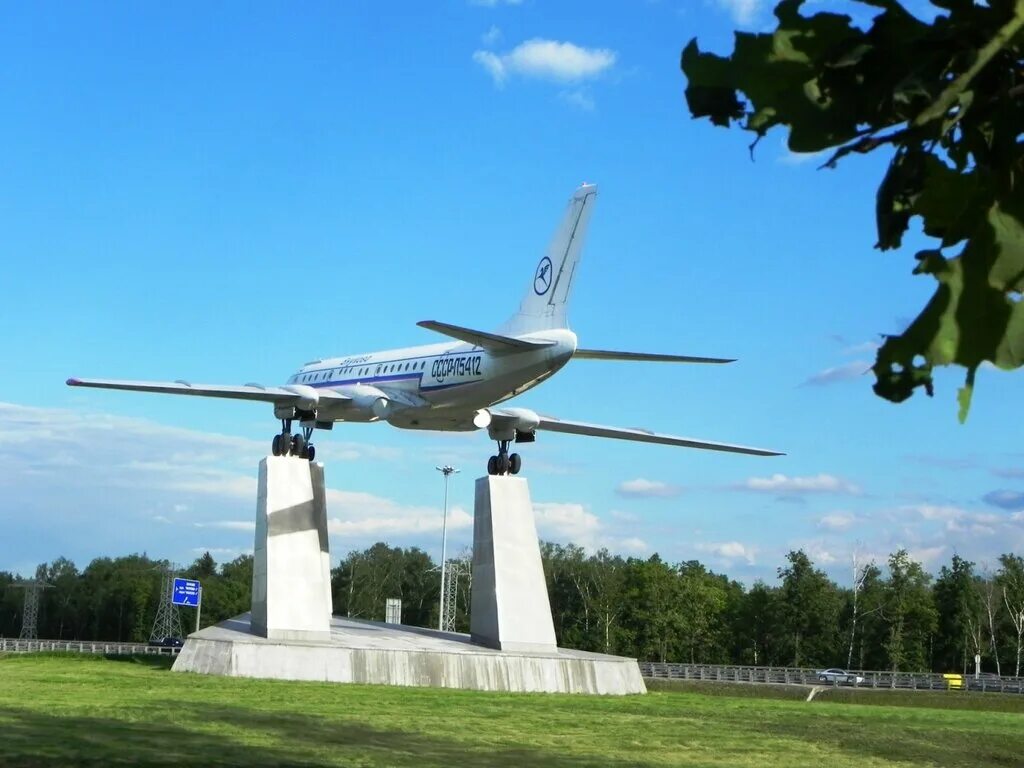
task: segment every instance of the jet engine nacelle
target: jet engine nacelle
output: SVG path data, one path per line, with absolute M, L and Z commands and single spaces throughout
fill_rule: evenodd
M 521 442 L 532 442 L 532 437 L 540 422 L 540 417 L 531 410 L 523 408 L 503 408 L 499 418 L 493 417 L 488 426 L 488 433 L 490 438 L 498 441 L 514 439 Z M 526 436 L 522 440 L 519 436 Z
M 299 400 L 295 403 L 295 407 L 303 411 L 314 411 L 319 401 L 319 394 L 316 389 L 310 386 L 301 384 L 287 385 L 282 388 L 298 396 Z
M 379 419 L 387 419 L 394 410 L 394 405 L 384 392 L 377 388 L 369 385 L 358 384 L 339 388 L 336 390 L 351 398 L 344 406 L 343 412 L 345 420 L 354 421 L 371 421 Z
M 515 418 L 514 427 L 518 432 L 523 432 L 532 433 L 537 429 L 540 423 L 540 418 L 537 413 L 531 410 L 523 408 L 505 408 L 504 411 Z

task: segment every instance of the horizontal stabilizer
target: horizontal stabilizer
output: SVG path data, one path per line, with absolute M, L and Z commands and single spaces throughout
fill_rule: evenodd
M 574 354 L 573 358 L 586 359 L 624 361 L 666 362 L 687 363 L 705 363 L 718 364 L 735 362 L 735 359 L 689 356 L 610 351 L 603 350 L 577 349 Z
M 435 321 L 419 321 L 417 325 L 444 335 L 482 348 L 496 354 L 508 354 L 540 349 L 554 345 L 554 341 L 540 341 L 519 339 L 476 330 Z
M 305 389 L 314 390 L 309 387 L 264 387 L 256 384 L 232 385 L 193 384 L 183 381 L 168 382 L 69 378 L 66 383 L 70 386 L 196 396 L 269 402 L 281 405 L 290 405 L 309 398 L 303 393 Z M 319 400 L 351 400 L 348 396 L 326 389 L 316 388 L 315 393 Z
M 616 439 L 736 453 L 765 456 L 786 455 L 778 451 L 699 440 L 691 438 L 660 434 L 643 429 L 617 428 L 563 420 L 551 417 L 541 416 L 537 429 L 549 431 Z

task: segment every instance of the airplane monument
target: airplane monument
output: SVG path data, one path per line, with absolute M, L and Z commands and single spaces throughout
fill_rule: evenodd
M 450 338 L 446 343 L 316 360 L 305 364 L 280 386 L 195 384 L 183 381 L 168 382 L 70 378 L 68 385 L 269 402 L 282 429 L 272 439 L 272 455 L 260 461 L 251 612 L 189 635 L 173 669 L 236 676 L 504 690 L 624 694 L 645 692 L 635 660 L 557 648 L 528 486 L 519 475 L 523 460 L 511 447 L 536 441 L 539 432 L 550 431 L 763 456 L 780 455 L 777 451 L 542 416 L 528 409 L 499 405 L 549 378 L 573 359 L 727 364 L 728 359 L 580 349 L 565 314 L 598 188 L 586 183 L 575 190 L 549 248 L 534 269 L 518 311 L 493 333 L 430 320 L 418 324 Z M 324 466 L 315 461 L 314 431 L 347 422 L 386 422 L 399 428 L 446 431 L 486 430 L 497 447 L 475 489 L 471 631 L 469 635 L 332 617 Z

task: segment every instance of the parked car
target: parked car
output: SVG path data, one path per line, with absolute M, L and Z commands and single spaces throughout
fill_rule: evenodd
M 164 648 L 181 648 L 183 645 L 183 640 L 176 637 L 165 637 L 152 640 L 147 643 L 151 646 L 156 646 Z
M 866 680 L 861 676 L 836 668 L 831 668 L 825 670 L 819 671 L 817 675 L 820 682 L 832 684 L 844 684 L 857 685 L 861 684 Z

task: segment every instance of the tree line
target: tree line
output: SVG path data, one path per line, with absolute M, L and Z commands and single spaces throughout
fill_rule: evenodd
M 749 587 L 694 560 L 672 564 L 655 555 L 646 559 L 620 557 L 603 549 L 590 555 L 579 546 L 544 543 L 542 555 L 557 638 L 561 646 L 636 657 L 641 660 L 915 671 L 972 672 L 977 654 L 986 673 L 1020 676 L 1024 639 L 1024 557 L 1002 554 L 996 568 L 981 567 L 956 555 L 933 576 L 904 549 L 891 554 L 885 564 L 852 561 L 851 586 L 839 586 L 801 550 L 791 551 L 771 584 L 759 580 Z M 142 642 L 149 639 L 168 563 L 139 554 L 116 558 L 97 558 L 81 571 L 66 557 L 39 566 L 34 577 L 53 585 L 40 595 L 38 635 L 43 638 Z M 331 571 L 335 614 L 383 621 L 386 598 L 401 598 L 403 624 L 437 626 L 440 582 L 439 567 L 425 551 L 378 543 L 364 550 L 351 552 Z M 202 581 L 204 627 L 249 610 L 253 558 L 247 554 L 218 565 L 208 552 L 178 574 Z M 23 596 L 12 573 L 0 571 L 0 636 L 17 637 L 21 627 Z M 469 631 L 470 577 L 468 571 L 458 580 L 457 629 Z M 192 613 L 182 611 L 182 626 L 192 627 Z

